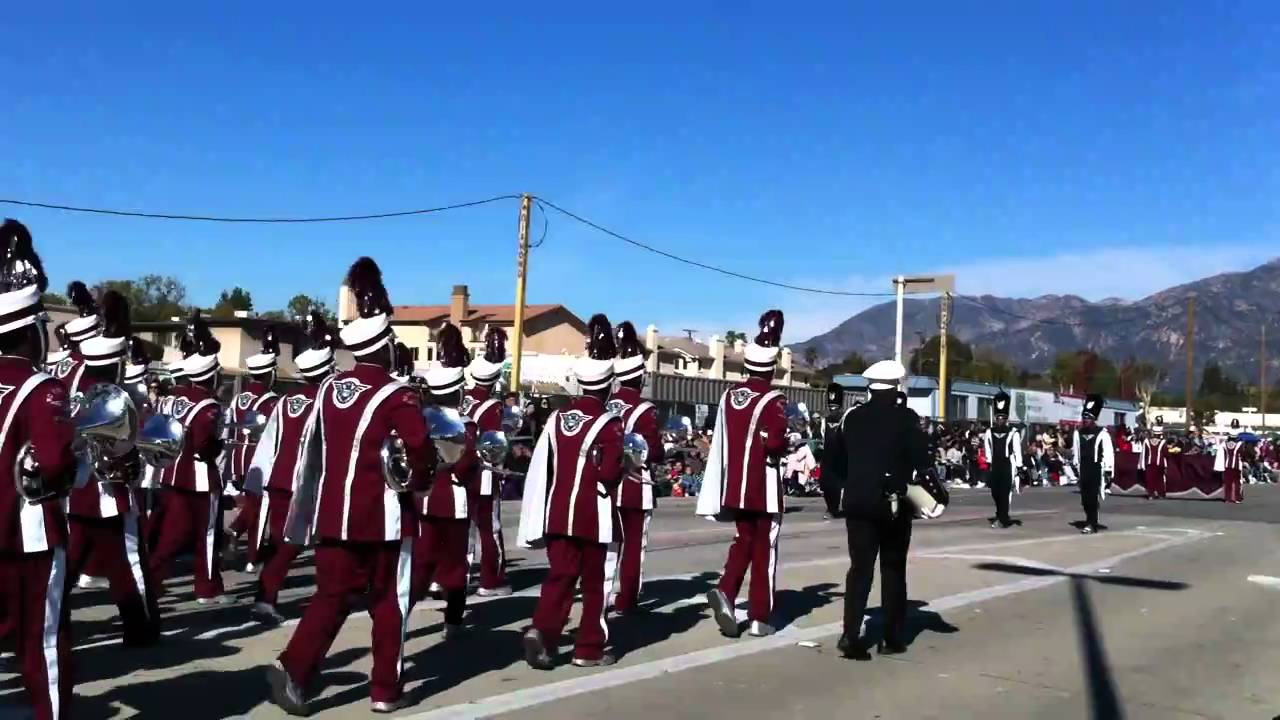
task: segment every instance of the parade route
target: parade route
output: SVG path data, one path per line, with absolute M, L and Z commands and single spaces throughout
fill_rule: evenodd
M 943 519 L 916 523 L 909 569 L 909 653 L 862 663 L 844 660 L 836 653 L 847 559 L 843 522 L 823 521 L 818 501 L 795 501 L 783 524 L 774 637 L 721 638 L 702 597 L 719 575 L 731 529 L 694 517 L 690 500 L 666 500 L 655 517 L 642 599 L 646 612 L 612 620 L 610 635 L 621 658 L 615 667 L 585 670 L 564 664 L 549 673 L 532 670 L 523 663 L 518 638 L 531 617 L 545 560 L 537 553 L 511 550 L 512 597 L 470 600 L 467 637 L 444 643 L 438 602 L 425 602 L 410 617 L 405 674 L 411 705 L 397 715 L 406 718 L 469 718 L 519 714 L 523 718 L 836 717 L 857 703 L 857 717 L 910 718 L 1026 717 L 1055 718 L 1273 717 L 1280 712 L 1280 686 L 1272 676 L 1280 661 L 1280 623 L 1274 622 L 1275 590 L 1266 583 L 1278 574 L 1280 488 L 1249 486 L 1246 505 L 1111 498 L 1103 506 L 1103 534 L 1081 536 L 1068 523 L 1080 518 L 1078 499 L 1071 488 L 1033 489 L 1014 500 L 1014 512 L 1025 524 L 1003 532 L 987 527 L 990 499 L 984 491 L 960 490 Z M 76 718 L 279 718 L 285 715 L 268 703 L 262 669 L 284 647 L 294 623 L 270 630 L 250 621 L 250 576 L 229 572 L 227 581 L 239 604 L 213 608 L 192 603 L 189 576 L 167 583 L 165 640 L 153 649 L 123 650 L 105 592 L 75 592 Z M 312 703 L 314 718 L 366 717 L 369 617 L 360 609 L 350 616 L 325 663 Z M 310 566 L 294 572 L 281 607 L 295 619 L 311 588 Z M 872 589 L 868 632 L 878 633 L 879 590 Z M 15 701 L 16 675 L 0 678 L 5 703 Z M 506 503 L 504 525 L 513 529 L 518 503 Z

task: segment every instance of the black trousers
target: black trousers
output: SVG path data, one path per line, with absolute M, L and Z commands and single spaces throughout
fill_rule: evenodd
M 860 517 L 846 517 L 846 524 L 851 565 L 846 580 L 844 627 L 847 636 L 856 637 L 859 631 L 873 582 L 875 561 L 879 553 L 880 559 L 882 592 L 883 638 L 886 642 L 902 642 L 905 624 L 907 604 L 906 566 L 912 526 L 912 516 L 906 510 L 893 518 L 887 510 L 883 515 L 875 519 Z
M 992 497 L 995 504 L 997 521 L 1005 525 L 1011 524 L 1011 519 L 1009 514 L 1010 502 L 1010 495 L 1012 488 L 1011 470 L 1007 467 L 993 467 L 990 472 L 989 479 L 989 485 Z
M 1090 527 L 1098 525 L 1099 497 L 1102 479 L 1099 475 L 1093 475 L 1086 470 L 1082 472 L 1079 484 L 1082 506 L 1086 516 L 1086 522 Z

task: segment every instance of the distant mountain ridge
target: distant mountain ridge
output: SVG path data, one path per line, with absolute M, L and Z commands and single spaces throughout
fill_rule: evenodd
M 1247 384 L 1257 384 L 1263 325 L 1267 325 L 1268 386 L 1280 379 L 1273 371 L 1280 354 L 1280 331 L 1275 324 L 1280 308 L 1280 259 L 1274 259 L 1251 270 L 1220 274 L 1163 290 L 1137 301 L 1109 298 L 1095 303 L 1073 295 L 1048 295 L 1021 300 L 988 295 L 953 297 L 950 333 L 976 348 L 991 348 L 1018 367 L 1035 372 L 1046 372 L 1059 352 L 1089 349 L 1118 363 L 1129 357 L 1152 363 L 1168 373 L 1167 386 L 1182 388 L 1185 366 L 1188 297 L 1195 296 L 1195 341 L 1192 355 L 1197 371 L 1210 361 L 1215 361 L 1231 376 Z M 858 313 L 831 330 L 791 347 L 799 358 L 811 347 L 816 349 L 820 366 L 844 359 L 854 351 L 871 360 L 892 356 L 895 318 L 894 302 L 885 302 Z M 907 299 L 904 303 L 904 355 L 920 344 L 919 332 L 926 338 L 937 334 L 940 299 Z

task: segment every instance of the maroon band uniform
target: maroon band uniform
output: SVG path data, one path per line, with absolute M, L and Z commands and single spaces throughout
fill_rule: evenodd
M 1155 434 L 1144 441 L 1140 449 L 1140 461 L 1139 468 L 1142 472 L 1147 498 L 1164 498 L 1166 493 L 1165 476 L 1167 465 L 1167 443 L 1158 429 Z
M 263 486 L 261 480 L 255 482 L 249 479 L 249 466 L 258 443 L 249 441 L 242 435 L 237 439 L 245 443 L 233 447 L 230 454 L 231 476 L 234 485 L 241 490 L 235 501 L 239 509 L 236 517 L 228 528 L 235 539 L 247 533 L 247 560 L 250 570 L 259 563 L 259 548 L 261 544 L 258 530 L 260 526 L 259 517 L 263 500 Z M 233 400 L 231 408 L 231 419 L 233 423 L 243 423 L 250 412 L 256 413 L 264 417 L 271 417 L 280 397 L 264 383 L 256 380 L 251 380 L 243 384 L 242 390 Z
M 471 497 L 471 516 L 473 536 L 478 553 L 479 575 L 479 595 L 504 595 L 510 592 L 505 573 L 505 542 L 501 523 L 502 477 L 487 469 L 480 469 Z M 475 386 L 466 392 L 460 410 L 475 422 L 478 433 L 502 431 L 503 399 L 495 396 L 494 389 L 502 374 L 506 357 L 505 345 L 506 337 L 505 331 L 497 327 L 490 327 L 485 334 L 485 351 L 468 365 L 467 372 Z
M 311 511 L 309 534 L 316 542 L 316 592 L 270 676 L 278 704 L 306 702 L 297 695 L 310 683 L 348 614 L 351 594 L 366 594 L 373 621 L 370 693 L 375 711 L 393 708 L 401 700 L 404 639 L 409 610 L 413 543 L 419 529 L 411 494 L 394 492 L 384 481 L 379 451 L 394 432 L 403 443 L 413 482 L 428 482 L 435 460 L 417 392 L 390 376 L 392 337 L 390 322 L 391 307 L 376 263 L 363 257 L 352 266 L 346 281 L 356 296 L 360 315 L 339 332 L 343 343 L 356 359 L 354 368 L 325 380 L 317 392 L 312 418 L 304 432 L 294 502 L 288 523 Z M 300 498 L 313 497 L 314 508 L 305 507 Z
M 1242 478 L 1242 452 L 1245 446 L 1233 436 L 1227 438 L 1219 450 L 1215 459 L 1215 470 L 1221 471 L 1223 480 L 1223 497 L 1225 503 L 1243 503 Z
M 70 716 L 73 682 L 70 647 L 68 592 L 71 586 L 66 554 L 68 531 L 62 503 L 55 499 L 33 505 L 18 493 L 13 475 L 21 453 L 28 446 L 46 489 L 64 490 L 70 486 L 75 461 L 71 446 L 75 430 L 69 420 L 69 394 L 66 386 L 38 370 L 31 356 L 0 355 L 0 594 L 6 628 L 12 635 L 26 700 L 36 720 L 54 720 Z M 0 337 L 5 343 L 28 344 L 44 360 L 44 311 L 40 298 L 48 283 L 25 226 L 8 219 L 0 230 L 0 253 L 4 254 L 0 273 Z

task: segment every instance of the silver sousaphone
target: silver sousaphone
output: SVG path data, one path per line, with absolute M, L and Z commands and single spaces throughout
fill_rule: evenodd
M 72 448 L 79 461 L 97 475 L 100 468 L 129 452 L 133 448 L 138 432 L 138 414 L 133 402 L 126 391 L 113 384 L 100 383 L 94 385 L 77 399 L 72 417 L 75 433 Z M 39 504 L 59 496 L 59 491 L 46 486 L 29 441 L 21 447 L 16 457 L 13 472 L 15 486 L 19 495 L 31 504 Z
M 481 433 L 477 441 L 476 449 L 486 469 L 494 473 L 511 476 L 519 476 L 523 474 L 508 470 L 502 467 L 510 453 L 510 441 L 522 429 L 524 422 L 524 413 L 518 408 L 504 406 L 501 420 L 502 430 L 498 431 L 491 430 Z
M 454 408 L 431 405 L 423 409 L 423 416 L 427 425 L 428 435 L 435 448 L 437 458 L 436 471 L 449 469 L 461 459 L 466 447 L 466 426 L 462 415 Z M 383 443 L 380 449 L 380 457 L 384 480 L 389 488 L 398 493 L 408 492 L 411 473 L 403 440 L 393 432 Z

